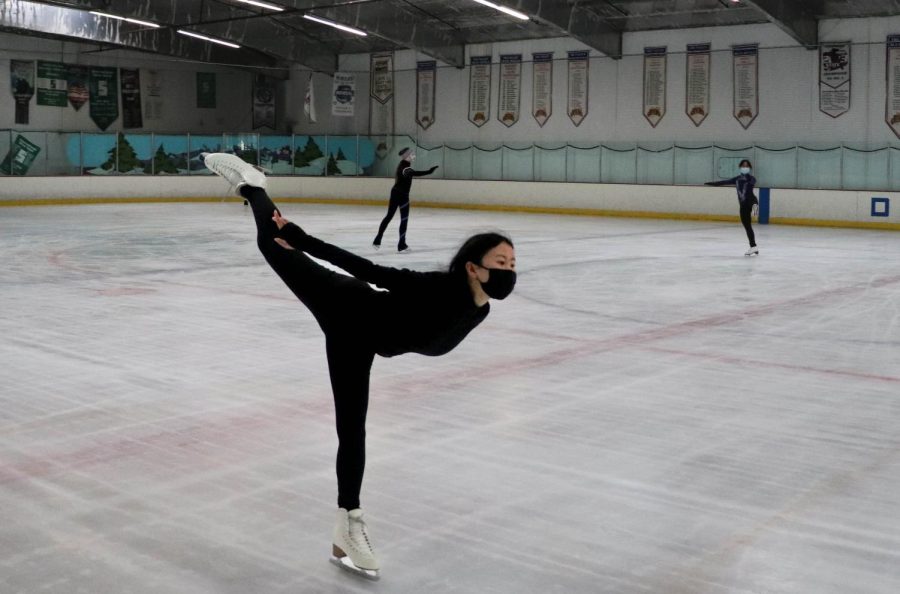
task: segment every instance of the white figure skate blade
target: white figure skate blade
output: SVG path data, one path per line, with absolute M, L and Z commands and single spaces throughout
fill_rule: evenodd
M 347 556 L 339 558 L 332 555 L 330 562 L 344 570 L 369 580 L 376 581 L 380 579 L 380 575 L 378 570 L 364 569 L 357 567 Z

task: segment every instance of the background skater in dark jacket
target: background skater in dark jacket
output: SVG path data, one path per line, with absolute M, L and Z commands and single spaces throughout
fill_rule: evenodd
M 753 191 L 756 184 L 756 178 L 751 174 L 752 166 L 750 160 L 744 159 L 739 163 L 740 174 L 732 178 L 714 182 L 706 182 L 705 185 L 712 186 L 718 186 L 735 185 L 740 207 L 740 218 L 746 232 L 751 247 L 745 252 L 746 256 L 758 255 L 759 251 L 755 239 L 755 235 L 751 225 L 751 216 L 758 214 L 758 201 Z
M 402 252 L 408 249 L 406 241 L 406 233 L 409 214 L 410 196 L 410 190 L 413 177 L 429 175 L 437 169 L 438 165 L 432 166 L 429 170 L 417 171 L 410 166 L 415 159 L 415 155 L 409 147 L 405 147 L 399 153 L 401 160 L 396 170 L 395 183 L 391 190 L 390 199 L 387 213 L 380 224 L 378 232 L 373 242 L 376 249 L 380 248 L 381 243 L 385 230 L 399 207 L 401 218 L 399 233 L 398 251 Z

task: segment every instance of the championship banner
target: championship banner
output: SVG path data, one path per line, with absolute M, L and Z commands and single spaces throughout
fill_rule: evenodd
M 118 73 L 116 68 L 98 67 L 90 67 L 89 71 L 90 81 L 90 103 L 89 110 L 91 119 L 103 131 L 118 118 L 119 112 L 117 86 L 118 88 Z
M 355 91 L 355 74 L 349 73 L 335 72 L 333 79 L 332 106 L 332 116 L 351 117 L 354 115 Z
M 541 128 L 552 114 L 553 52 L 548 52 L 532 53 L 533 64 L 532 105 L 532 115 Z
M 643 114 L 652 127 L 656 127 L 666 113 L 667 59 L 667 47 L 644 47 L 643 79 Z
M 380 104 L 385 104 L 392 100 L 394 95 L 393 62 L 393 52 L 381 54 L 372 54 L 370 57 L 370 97 L 376 99 Z
M 479 128 L 486 123 L 490 117 L 490 105 L 492 60 L 491 56 L 472 56 L 470 60 L 469 98 L 468 120 Z
M 850 65 L 851 47 L 850 41 L 842 43 L 824 43 L 819 46 L 819 110 L 835 119 L 850 110 L 851 97 L 851 78 Z
M 43 61 L 38 60 L 37 65 L 37 104 L 47 106 L 66 107 L 68 103 L 68 92 L 67 68 L 64 63 Z
M 317 115 L 316 110 L 313 77 L 313 73 L 310 72 L 307 84 L 307 88 L 304 100 L 304 113 L 309 123 L 317 123 Z
M 423 130 L 427 130 L 435 121 L 435 101 L 436 79 L 436 61 L 421 61 L 417 62 L 417 94 L 416 103 L 417 107 L 416 116 L 416 120 L 418 124 Z
M 275 93 L 273 81 L 264 75 L 254 74 L 253 92 L 253 109 L 252 126 L 254 130 L 264 126 L 274 130 L 276 124 L 275 111 Z
M 520 116 L 521 92 L 521 76 L 522 54 L 517 54 L 500 56 L 500 77 L 498 99 L 498 118 L 505 126 L 510 127 L 518 121 Z
M 393 52 L 385 53 L 371 54 L 370 59 L 369 114 L 369 135 L 375 139 L 375 151 L 378 158 L 382 159 L 386 157 L 393 145 L 395 103 L 394 98 Z
M 577 128 L 588 113 L 589 55 L 589 51 L 568 51 L 568 90 L 567 113 L 570 119 Z
M 746 130 L 758 116 L 759 105 L 758 88 L 758 44 L 733 46 L 733 115 Z
M 89 75 L 87 66 L 73 65 L 67 65 L 66 71 L 67 85 L 67 99 L 72 106 L 77 112 L 88 100 L 89 96 L 88 81 Z
M 711 46 L 710 42 L 700 44 L 688 44 L 686 60 L 686 79 L 685 112 L 695 125 L 699 126 L 708 116 L 710 109 L 710 88 Z
M 10 60 L 11 91 L 15 99 L 15 124 L 29 124 L 29 108 L 31 99 L 34 94 L 34 61 Z
M 887 81 L 886 92 L 886 121 L 895 134 L 900 138 L 900 35 L 889 35 L 887 38 L 887 45 L 886 74 Z
M 130 69 L 120 68 L 123 121 L 123 128 L 127 129 L 143 127 L 142 111 L 141 106 L 140 73 L 139 69 Z
M 29 141 L 21 135 L 17 135 L 12 145 L 4 159 L 0 165 L 0 173 L 7 175 L 25 175 L 33 162 L 40 151 L 40 147 Z
M 216 73 L 196 72 L 196 108 L 212 109 L 216 108 L 217 103 L 216 94 Z
M 161 74 L 155 70 L 145 70 L 147 82 L 147 98 L 144 105 L 145 109 L 144 114 L 147 120 L 158 120 L 162 118 L 163 108 L 163 87 Z

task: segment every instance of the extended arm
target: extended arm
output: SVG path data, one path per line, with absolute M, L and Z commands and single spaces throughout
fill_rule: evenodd
M 414 170 L 410 167 L 405 168 L 402 173 L 406 177 L 416 177 L 429 175 L 433 173 L 439 167 L 436 165 L 429 168 L 431 169 L 420 171 Z
M 723 186 L 734 185 L 739 177 L 737 176 L 729 179 L 710 182 L 705 182 L 704 186 L 705 185 L 710 186 Z

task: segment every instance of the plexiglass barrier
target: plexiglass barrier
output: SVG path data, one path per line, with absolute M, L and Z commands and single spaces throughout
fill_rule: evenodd
M 219 135 L 63 132 L 1 130 L 0 135 L 0 175 L 51 176 L 80 175 L 209 175 L 201 157 L 202 152 L 229 152 L 276 175 L 309 176 L 393 177 L 401 149 L 411 147 L 417 153 L 416 169 L 440 165 L 433 177 L 444 179 L 678 185 L 694 185 L 735 175 L 741 159 L 751 159 L 760 186 L 785 188 L 868 190 L 900 190 L 900 146 L 853 144 L 823 145 L 734 145 L 693 143 L 627 143 L 571 144 L 563 143 L 523 144 L 447 142 L 443 144 L 419 145 L 409 136 L 319 135 L 269 135 L 253 133 L 226 133 Z

